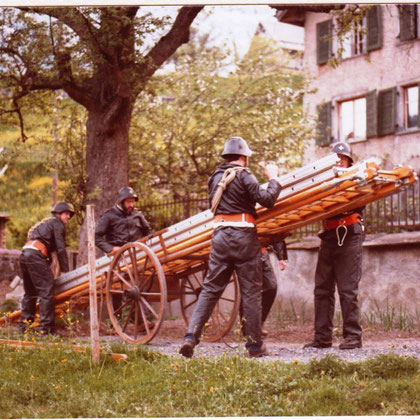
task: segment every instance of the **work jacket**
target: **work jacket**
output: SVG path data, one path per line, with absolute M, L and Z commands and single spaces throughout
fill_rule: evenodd
M 29 232 L 28 240 L 38 240 L 46 246 L 48 251 L 48 255 L 55 251 L 59 262 L 61 272 L 65 272 L 69 271 L 68 259 L 66 250 L 65 237 L 65 226 L 59 217 L 55 216 L 43 220 L 33 227 Z
M 125 212 L 122 208 L 117 205 L 103 213 L 99 220 L 95 232 L 95 238 L 96 246 L 106 253 L 110 252 L 114 246 L 122 246 L 129 242 L 133 242 L 152 233 L 152 231 L 147 221 L 142 213 L 136 209 L 133 210 L 131 214 Z
M 269 250 L 273 251 L 276 256 L 278 260 L 282 260 L 287 261 L 288 259 L 287 246 L 285 241 L 284 239 L 277 242 L 272 243 L 266 248 Z
M 248 213 L 257 218 L 257 214 L 255 208 L 256 202 L 267 208 L 273 207 L 281 190 L 280 184 L 274 179 L 270 180 L 266 189 L 262 188 L 257 180 L 247 167 L 237 172 L 235 178 L 227 187 L 222 196 L 219 204 L 216 210 L 215 214 L 225 214 Z M 211 176 L 208 183 L 209 198 L 210 206 L 214 195 L 217 189 L 217 185 L 221 179 L 225 171 L 229 168 L 233 168 L 239 166 L 234 164 L 225 162 L 220 165 Z

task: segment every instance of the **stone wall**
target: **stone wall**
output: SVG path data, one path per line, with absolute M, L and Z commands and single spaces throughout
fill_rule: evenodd
M 384 312 L 387 308 L 393 308 L 397 311 L 402 309 L 415 316 L 420 315 L 420 278 L 419 273 L 420 263 L 420 232 L 409 232 L 411 233 L 368 235 L 363 245 L 362 277 L 359 290 L 359 300 L 362 313 L 367 314 L 378 305 Z M 320 241 L 316 236 L 301 242 L 288 245 L 289 264 L 285 271 L 280 271 L 275 263 L 275 257 L 272 262 L 278 278 L 278 291 L 277 300 L 289 305 L 291 301 L 297 307 L 304 303 L 307 314 L 313 315 L 313 300 L 314 278 Z M 336 293 L 336 310 L 339 309 L 338 295 Z
M 21 272 L 19 266 L 19 258 L 21 251 L 17 250 L 10 250 L 2 248 L 0 250 L 0 282 L 6 281 L 10 282 L 17 276 L 22 277 Z

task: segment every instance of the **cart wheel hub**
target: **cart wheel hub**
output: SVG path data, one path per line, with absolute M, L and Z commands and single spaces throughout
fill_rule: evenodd
M 132 288 L 124 291 L 124 296 L 125 298 L 134 300 L 138 301 L 140 298 L 140 292 L 139 288 L 135 286 L 135 287 Z

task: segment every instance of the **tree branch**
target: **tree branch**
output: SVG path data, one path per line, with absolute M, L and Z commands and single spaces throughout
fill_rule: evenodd
M 96 30 L 79 10 L 75 7 L 64 8 L 58 7 L 16 7 L 20 10 L 48 16 L 55 18 L 73 30 L 81 40 L 93 48 L 100 51 L 100 47 L 97 39 L 99 35 Z
M 183 44 L 189 42 L 190 31 L 190 27 L 194 19 L 203 8 L 205 6 L 183 6 L 180 10 L 170 31 L 166 35 L 161 38 L 146 56 L 144 61 L 138 66 L 138 73 L 142 75 L 140 83 L 146 82 L 165 61 Z
M 271 5 L 269 6 L 279 11 L 286 10 L 301 12 L 307 12 L 324 13 L 328 13 L 333 10 L 338 10 L 343 9 L 347 4 L 341 4 L 321 5 L 308 4 L 308 5 L 299 6 L 293 5 Z

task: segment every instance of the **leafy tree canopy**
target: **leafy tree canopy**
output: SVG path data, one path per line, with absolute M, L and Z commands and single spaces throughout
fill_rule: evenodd
M 220 160 L 220 154 L 226 139 L 234 135 L 240 135 L 248 141 L 254 153 L 251 159 L 251 167 L 257 174 L 262 175 L 262 168 L 257 164 L 261 161 L 280 163 L 284 172 L 300 165 L 304 141 L 314 127 L 302 109 L 302 97 L 307 87 L 305 79 L 301 74 L 286 69 L 288 58 L 274 43 L 262 36 L 256 38 L 249 52 L 241 61 L 236 63 L 236 71 L 226 76 L 222 76 L 226 62 L 226 53 L 217 48 L 205 49 L 206 39 L 197 37 L 184 48 L 179 50 L 173 60 L 175 71 L 155 78 L 138 98 L 132 123 L 130 153 L 130 181 L 143 196 L 175 198 L 185 197 L 206 192 L 208 178 Z

